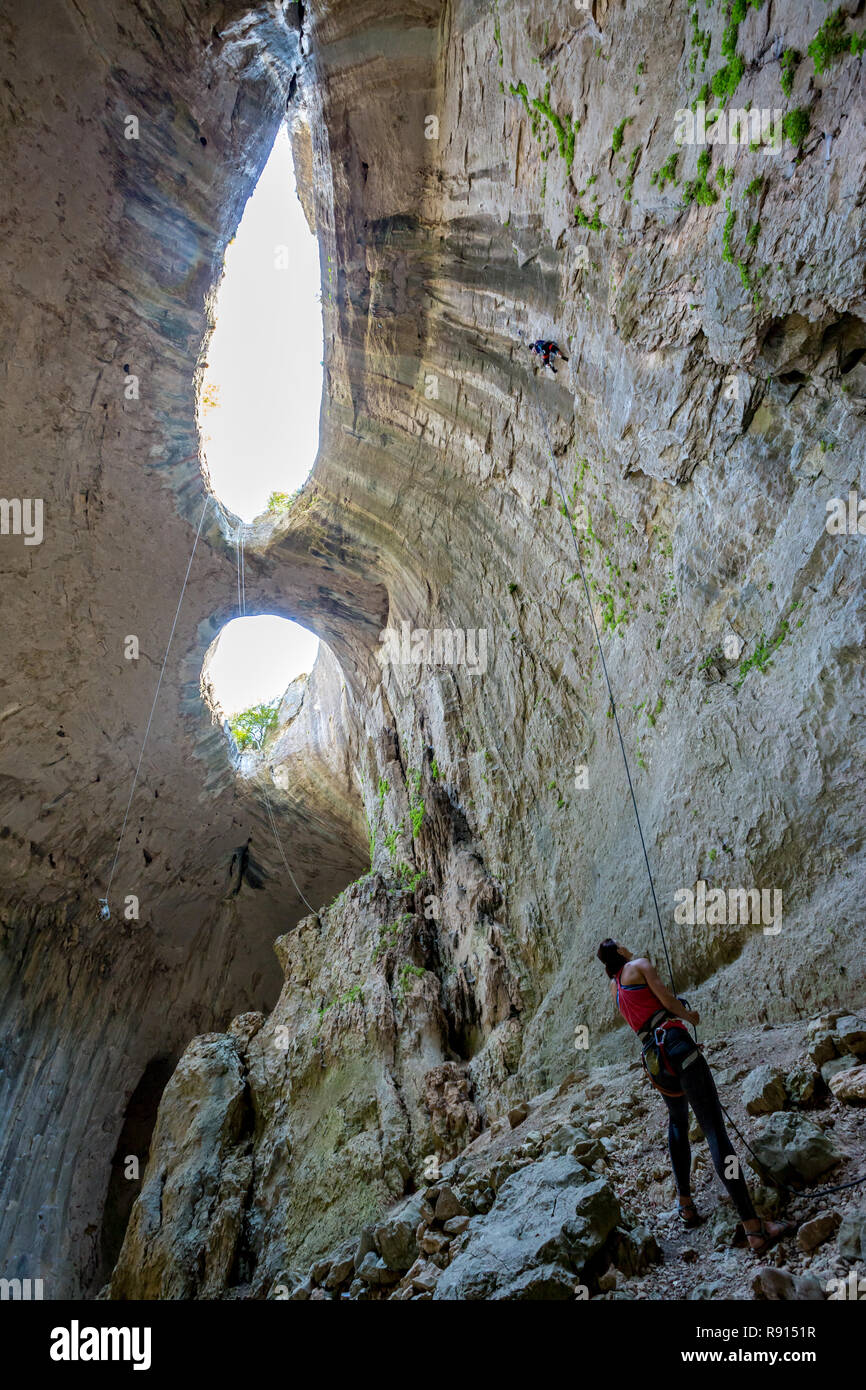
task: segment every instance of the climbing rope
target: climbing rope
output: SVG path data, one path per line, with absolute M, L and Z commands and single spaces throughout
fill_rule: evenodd
M 240 550 L 240 540 L 242 523 L 239 523 L 235 539 L 237 572 L 238 617 L 242 616 L 241 579 Z
M 564 513 L 569 523 L 579 571 L 596 640 L 624 765 L 632 804 L 647 873 L 661 941 L 674 995 L 678 997 L 640 817 L 629 765 L 603 649 L 570 509 L 552 444 L 545 414 L 536 389 L 534 375 L 531 371 L 529 380 L 536 409 L 540 418 L 552 468 L 562 501 Z M 771 1178 L 774 1186 L 793 1195 L 818 1198 L 856 1186 L 866 1181 L 865 1173 L 858 1178 L 819 1190 L 803 1193 Z M 720 1099 L 720 1107 L 734 1131 L 755 1160 L 762 1175 L 767 1173 L 765 1166 L 740 1131 Z M 697 1043 L 697 1028 L 693 1027 L 694 1036 Z M 523 331 L 518 330 L 519 338 L 524 339 Z
M 562 499 L 563 509 L 569 524 L 581 579 L 594 632 L 610 702 L 610 706 L 618 738 L 648 878 L 662 946 L 673 990 L 676 995 L 673 972 L 663 927 L 651 868 L 628 760 L 602 644 L 596 620 L 571 513 L 550 437 L 546 418 L 536 390 L 534 376 L 530 374 L 530 383 L 534 401 L 542 426 L 555 479 Z M 518 330 L 520 338 L 524 337 L 522 331 Z
M 239 575 L 240 593 L 241 615 L 246 617 L 245 590 L 245 529 L 243 523 L 241 523 L 240 530 L 240 571 Z
M 299 897 L 313 915 L 317 915 L 316 911 L 305 897 L 293 873 L 285 853 L 279 834 L 267 789 L 263 782 L 261 788 L 265 802 L 268 817 L 275 844 L 283 864 Z M 245 523 L 239 522 L 236 540 L 237 572 L 239 617 L 246 617 L 245 592 Z
M 211 494 L 206 493 L 193 544 L 170 632 L 140 751 L 107 885 L 105 897 L 98 900 L 100 907 L 100 915 L 103 920 L 109 920 L 110 916 L 109 899 L 113 880 L 142 763 L 171 646 L 197 546 L 201 533 L 205 515 Z
M 318 916 L 316 910 L 305 897 L 293 873 L 285 854 L 278 832 L 270 801 L 266 787 L 263 784 L 262 789 L 274 839 L 276 845 L 285 868 L 293 884 L 298 895 L 314 916 Z

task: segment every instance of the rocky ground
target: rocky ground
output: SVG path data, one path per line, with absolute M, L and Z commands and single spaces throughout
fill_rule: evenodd
M 766 1182 L 754 1179 L 758 1210 L 797 1221 L 800 1230 L 762 1259 L 733 1244 L 737 1218 L 715 1175 L 703 1140 L 693 1123 L 694 1196 L 705 1223 L 690 1231 L 679 1225 L 665 1139 L 665 1109 L 635 1061 L 573 1073 L 563 1084 L 512 1108 L 441 1169 L 428 1160 L 430 1184 L 296 1278 L 272 1287 L 270 1297 L 299 1299 L 751 1299 L 818 1299 L 840 1295 L 833 1280 L 845 1280 L 866 1261 L 866 1189 L 861 1186 L 817 1196 L 824 1189 L 866 1172 L 866 1020 L 840 1011 L 802 1024 L 755 1028 L 706 1045 L 723 1103 L 765 1167 Z M 769 1184 L 770 1176 L 798 1191 L 783 1192 Z

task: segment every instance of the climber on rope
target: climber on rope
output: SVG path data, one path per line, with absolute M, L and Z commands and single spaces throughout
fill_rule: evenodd
M 552 341 L 539 339 L 530 345 L 529 351 L 542 358 L 543 365 L 550 368 L 555 377 L 556 371 L 553 362 L 558 358 L 567 361 L 557 344 Z
M 608 937 L 596 952 L 609 977 L 611 996 L 623 1017 L 644 1044 L 642 1060 L 650 1080 L 665 1100 L 669 1118 L 668 1141 L 678 1197 L 678 1215 L 686 1228 L 702 1224 L 691 1195 L 691 1159 L 689 1139 L 689 1105 L 708 1143 L 715 1168 L 742 1221 L 734 1237 L 734 1245 L 748 1245 L 755 1254 L 762 1257 L 776 1242 L 797 1230 L 793 1224 L 761 1220 L 757 1215 L 726 1129 L 716 1088 L 709 1066 L 685 1025 L 697 1026 L 701 1017 L 667 989 L 647 958 L 634 959 L 631 952 Z

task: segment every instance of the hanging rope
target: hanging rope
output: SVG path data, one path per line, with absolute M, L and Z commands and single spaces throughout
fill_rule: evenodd
M 176 609 L 169 636 L 135 772 L 117 844 L 104 898 L 99 899 L 101 917 L 106 921 L 110 918 L 109 898 L 130 811 L 142 763 L 171 646 L 197 546 L 201 533 L 210 495 L 206 494 Z
M 313 915 L 318 915 L 301 890 L 290 866 L 280 839 L 274 814 L 266 786 L 262 782 L 261 789 L 264 796 L 267 814 L 276 847 L 284 866 L 299 897 Z M 240 521 L 236 541 L 239 616 L 246 617 L 245 594 L 245 525 Z
M 245 529 L 242 522 L 241 527 L 240 560 L 240 586 L 241 608 L 241 615 L 246 617 L 245 592 Z
M 292 871 L 287 859 L 280 839 L 267 790 L 263 783 L 262 789 L 269 819 L 275 842 L 285 868 L 298 895 L 314 916 L 318 916 L 316 910 L 305 897 Z
M 545 415 L 538 398 L 533 374 L 530 374 L 530 383 L 534 401 L 542 426 L 555 479 L 562 499 L 563 509 L 569 524 L 578 565 L 609 697 L 611 710 L 619 742 L 640 842 L 647 873 L 662 946 L 674 994 L 676 988 L 651 869 L 628 760 L 602 644 L 594 613 L 590 592 L 583 565 L 571 512 L 552 445 Z M 521 340 L 525 335 L 518 329 Z
M 240 546 L 241 523 L 239 523 L 235 539 L 237 571 L 238 616 L 242 616 L 241 583 Z

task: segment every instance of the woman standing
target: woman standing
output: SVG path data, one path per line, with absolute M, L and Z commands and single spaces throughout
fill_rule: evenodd
M 666 1074 L 667 1091 L 659 1087 L 669 1113 L 668 1140 L 676 1187 L 679 1217 L 688 1228 L 701 1224 L 691 1193 L 691 1159 L 688 1110 L 690 1104 L 709 1146 L 715 1169 L 738 1211 L 749 1246 L 757 1255 L 763 1255 L 773 1244 L 796 1229 L 792 1224 L 760 1220 L 756 1215 L 740 1164 L 726 1131 L 715 1083 L 705 1058 L 685 1027 L 686 1022 L 696 1026 L 700 1020 L 698 1012 L 687 1009 L 664 985 L 648 958 L 634 958 L 629 950 L 608 937 L 596 952 L 609 977 L 611 994 L 620 1013 L 645 1044 L 655 1038 Z

